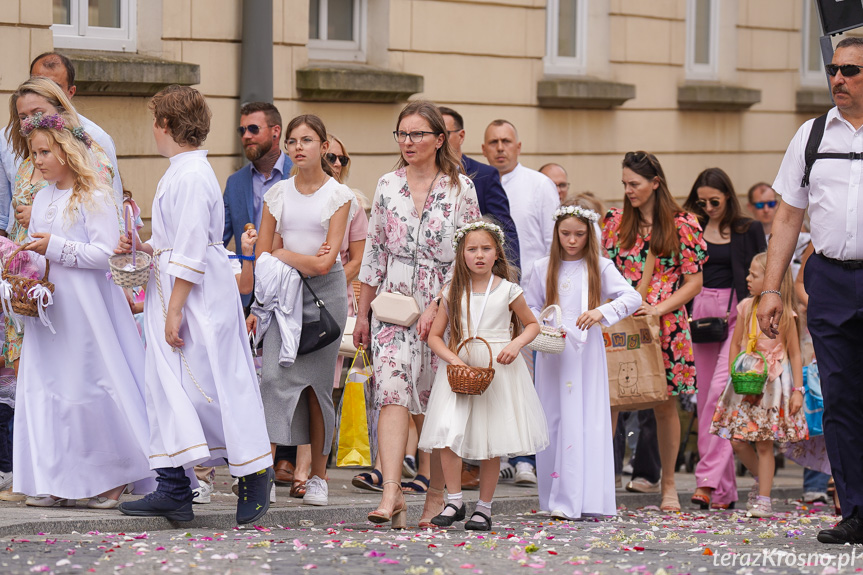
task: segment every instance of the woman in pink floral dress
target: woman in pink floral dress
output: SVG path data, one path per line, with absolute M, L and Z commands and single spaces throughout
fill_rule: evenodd
M 369 231 L 359 278 L 362 283 L 354 335 L 355 345 L 372 346 L 376 403 L 381 409 L 378 427 L 378 438 L 383 480 L 383 494 L 379 508 L 368 516 L 371 521 L 386 523 L 405 506 L 400 482 L 409 418 L 412 414 L 419 434 L 438 363 L 425 341 L 437 310 L 441 288 L 449 281 L 454 254 L 452 240 L 455 231 L 464 224 L 481 216 L 473 183 L 460 173 L 460 160 L 448 144 L 445 124 L 436 106 L 427 101 L 411 102 L 400 114 L 394 134 L 402 153 L 396 171 L 383 176 L 378 183 L 370 216 Z M 382 322 L 375 316 L 369 326 L 368 314 L 372 300 L 382 291 L 413 295 L 423 313 L 417 322 L 408 327 Z M 439 513 L 443 506 L 443 478 L 439 460 L 430 463 L 428 454 L 420 454 L 419 475 L 430 476 L 429 491 L 421 525 Z
M 650 247 L 656 255 L 655 266 L 646 301 L 634 315 L 661 315 L 661 344 L 663 351 L 669 395 L 690 394 L 695 392 L 695 367 L 687 313 L 683 306 L 702 290 L 702 266 L 706 258 L 706 248 L 699 223 L 693 215 L 682 211 L 671 195 L 661 166 L 653 154 L 639 151 L 627 153 L 623 161 L 624 209 L 610 209 L 603 223 L 603 246 L 608 256 L 633 286 L 638 285 Z M 676 401 L 672 398 L 654 407 L 662 471 L 661 473 L 662 510 L 680 510 L 674 475 L 680 440 L 680 425 Z M 612 410 L 612 423 L 616 423 L 617 413 Z

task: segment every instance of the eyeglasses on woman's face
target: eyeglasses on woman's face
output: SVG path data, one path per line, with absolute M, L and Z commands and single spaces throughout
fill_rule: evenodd
M 321 140 L 310 138 L 312 137 L 303 137 L 299 139 L 291 138 L 286 141 L 286 146 L 290 148 L 295 148 L 299 145 L 303 147 L 309 146 L 315 142 L 321 142 Z
M 330 164 L 336 165 L 336 160 L 338 160 L 341 166 L 347 166 L 350 161 L 349 157 L 345 155 L 339 155 L 332 153 L 328 153 L 324 155 L 326 159 Z
M 723 202 L 717 198 L 712 198 L 708 200 L 702 199 L 697 200 L 696 203 L 697 206 L 703 209 L 707 207 L 709 202 L 710 206 L 715 208 L 720 206 Z
M 425 135 L 438 135 L 438 132 L 430 131 L 415 131 L 407 132 L 398 130 L 393 132 L 395 140 L 399 143 L 405 143 L 409 137 L 412 143 L 418 143 L 422 141 Z

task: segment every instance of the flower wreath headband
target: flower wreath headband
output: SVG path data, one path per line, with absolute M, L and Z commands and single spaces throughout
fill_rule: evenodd
M 457 249 L 458 245 L 465 236 L 470 232 L 478 230 L 484 230 L 492 233 L 496 235 L 501 245 L 505 244 L 505 237 L 503 231 L 498 225 L 478 219 L 478 221 L 472 222 L 463 226 L 456 231 L 453 238 L 453 248 Z
M 592 210 L 579 206 L 572 205 L 568 206 L 562 206 L 555 211 L 552 218 L 556 221 L 562 218 L 573 216 L 587 220 L 594 224 L 598 222 L 600 218 L 599 214 Z
M 90 137 L 81 126 L 70 128 L 67 124 L 63 117 L 57 114 L 49 115 L 44 115 L 41 111 L 35 114 L 26 118 L 21 121 L 21 133 L 25 138 L 33 131 L 37 129 L 50 129 L 59 130 L 68 129 L 72 134 L 76 138 L 83 142 L 87 148 L 91 147 L 92 141 Z

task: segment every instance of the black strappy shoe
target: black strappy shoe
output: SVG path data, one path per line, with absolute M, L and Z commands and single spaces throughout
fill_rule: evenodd
M 469 521 L 465 523 L 465 530 L 486 531 L 490 531 L 492 526 L 492 521 L 489 516 L 479 511 L 474 511 Z M 475 521 L 474 518 L 476 516 L 482 517 L 483 521 Z
M 443 513 L 439 514 L 431 519 L 431 523 L 439 527 L 448 527 L 458 521 L 464 521 L 466 513 L 464 502 L 459 509 L 455 505 L 448 503 L 444 509 L 451 508 L 455 510 L 455 515 L 444 515 Z

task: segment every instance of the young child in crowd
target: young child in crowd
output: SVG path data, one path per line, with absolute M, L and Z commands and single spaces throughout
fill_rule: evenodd
M 14 455 L 14 490 L 29 495 L 26 502 L 30 506 L 74 506 L 77 499 L 89 497 L 88 508 L 115 508 L 126 485 L 152 476 L 147 458 L 148 428 L 144 389 L 144 351 L 122 289 L 107 278 L 108 260 L 120 236 L 112 189 L 97 176 L 88 135 L 62 115 L 35 115 L 22 120 L 22 132 L 27 138 L 33 162 L 49 185 L 33 199 L 27 250 L 41 254 L 50 262 L 48 278 L 54 284 L 53 305 L 45 306 L 46 317 L 26 317 L 16 397 Z M 36 296 L 45 304 L 51 301 L 50 293 Z
M 563 323 L 567 330 L 565 350 L 560 354 L 538 353 L 536 363 L 536 389 L 548 420 L 550 445 L 544 451 L 537 453 L 537 471 L 540 507 L 557 518 L 574 519 L 587 515 L 616 515 L 615 483 L 607 367 L 603 335 L 599 325 L 609 326 L 635 312 L 643 299 L 628 283 L 610 260 L 600 257 L 598 237 L 593 228 L 599 220 L 598 212 L 567 202 L 554 213 L 555 223 L 550 255 L 535 262 L 526 293 L 527 303 L 537 317 L 545 307 L 554 304 L 561 306 Z
M 493 495 L 498 481 L 501 456 L 515 456 L 535 453 L 549 445 L 545 416 L 520 351 L 539 334 L 539 325 L 528 307 L 520 287 L 510 281 L 514 274 L 505 257 L 503 232 L 497 225 L 481 220 L 459 228 L 454 237 L 456 254 L 452 282 L 444 290 L 445 304 L 436 316 L 428 338 L 429 347 L 445 362 L 451 365 L 488 366 L 490 348 L 495 374 L 490 386 L 480 395 L 454 394 L 448 382 L 446 365 L 439 366 L 429 400 L 419 448 L 425 451 L 439 449 L 448 493 L 446 508 L 431 521 L 436 525 L 447 526 L 466 517 L 461 488 L 462 457 L 480 461 L 479 501 L 464 529 L 489 531 L 492 525 L 491 512 Z M 449 344 L 442 339 L 449 328 Z M 518 322 L 525 327 L 519 335 Z M 467 344 L 459 350 L 459 345 L 466 340 Z
M 738 303 L 738 319 L 730 344 L 729 355 L 732 373 L 735 366 L 735 359 L 741 350 L 756 356 L 759 351 L 765 356 L 768 369 L 768 377 L 761 395 L 742 395 L 735 393 L 731 378 L 717 405 L 710 432 L 731 440 L 735 454 L 755 478 L 748 500 L 749 515 L 755 517 L 769 517 L 773 515 L 770 495 L 775 468 L 774 442 L 786 444 L 808 439 L 808 432 L 804 414 L 801 409 L 803 402 L 802 366 L 795 300 L 791 271 L 786 269 L 780 289 L 783 306 L 779 337 L 771 340 L 762 334 L 755 318 L 763 286 L 767 257 L 766 253 L 760 253 L 753 258 L 747 278 L 748 289 L 753 296 Z M 759 361 L 753 367 L 763 370 L 763 362 Z
M 170 166 L 158 185 L 152 209 L 152 238 L 140 248 L 153 255 L 154 265 L 146 291 L 144 330 L 146 335 L 146 381 L 150 427 L 150 464 L 158 473 L 159 489 L 141 500 L 120 504 L 120 510 L 127 515 L 160 516 L 177 521 L 193 520 L 191 483 L 183 468 L 228 462 L 231 474 L 240 478 L 237 523 L 253 523 L 267 512 L 273 479 L 272 461 L 262 406 L 239 295 L 222 238 L 224 211 L 221 189 L 204 150 L 199 150 L 209 131 L 211 112 L 203 96 L 196 89 L 173 85 L 155 95 L 148 106 L 154 115 L 153 133 L 159 153 L 170 159 Z M 122 237 L 117 252 L 127 252 L 132 248 L 128 237 Z

